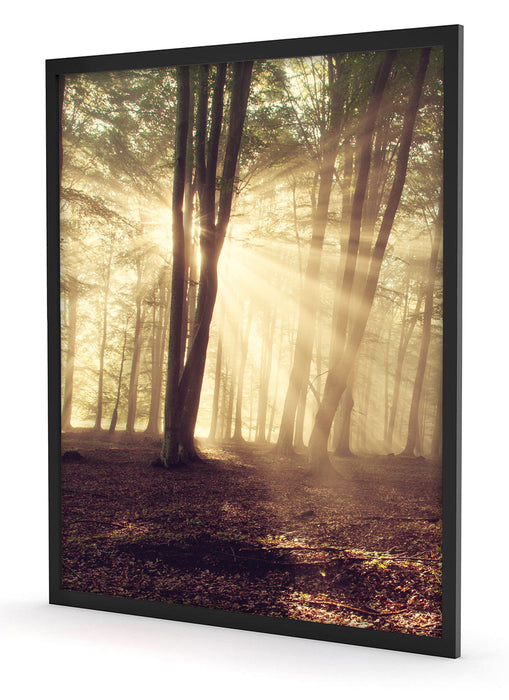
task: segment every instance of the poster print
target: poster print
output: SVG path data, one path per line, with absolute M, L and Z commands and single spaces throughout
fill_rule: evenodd
M 228 625 L 235 618 L 309 623 L 281 631 L 327 638 L 327 629 L 374 632 L 375 645 L 399 647 L 395 639 L 443 640 L 444 145 L 444 45 L 431 43 L 414 47 L 342 51 L 260 58 L 65 72 L 59 73 L 59 265 L 60 341 L 59 590 L 64 594 L 155 602 L 169 610 L 222 613 Z

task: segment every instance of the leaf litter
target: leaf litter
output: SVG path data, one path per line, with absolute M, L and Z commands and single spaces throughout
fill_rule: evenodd
M 155 469 L 149 465 L 158 452 L 158 442 L 143 436 L 121 437 L 112 442 L 105 436 L 82 431 L 63 435 L 62 486 L 62 588 L 69 590 L 210 608 L 252 614 L 437 637 L 441 636 L 441 472 L 438 464 L 400 457 L 360 457 L 334 461 L 338 479 L 323 485 L 306 469 L 305 454 L 279 458 L 270 446 L 248 444 L 202 445 L 203 463 L 172 470 Z

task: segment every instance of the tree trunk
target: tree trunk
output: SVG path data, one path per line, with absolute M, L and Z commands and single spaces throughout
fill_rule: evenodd
M 393 438 L 400 391 L 404 363 L 407 349 L 415 327 L 420 311 L 423 295 L 422 291 L 418 297 L 412 318 L 408 320 L 407 310 L 407 300 L 405 304 L 405 311 L 401 331 L 400 342 L 398 352 L 391 407 L 386 438 L 387 449 L 393 452 Z M 406 326 L 408 321 L 408 329 Z
M 227 405 L 225 415 L 224 430 L 222 436 L 223 440 L 231 441 L 232 435 L 233 411 L 236 381 L 236 362 L 234 358 L 230 375 L 229 390 L 227 393 Z
M 177 119 L 175 141 L 175 163 L 172 202 L 172 231 L 173 253 L 171 291 L 171 302 L 166 391 L 165 402 L 165 423 L 161 459 L 165 466 L 177 463 L 179 455 L 179 436 L 178 425 L 180 414 L 178 391 L 182 362 L 183 311 L 185 288 L 185 237 L 183 213 L 183 206 L 186 172 L 187 138 L 189 122 L 190 85 L 188 67 L 177 67 Z
M 196 313 L 195 332 L 189 355 L 182 377 L 180 389 L 184 398 L 181 423 L 180 438 L 185 460 L 196 458 L 194 446 L 194 432 L 197 418 L 211 323 L 217 292 L 217 265 L 229 222 L 233 196 L 235 174 L 251 82 L 252 62 L 234 64 L 232 94 L 230 110 L 230 123 L 225 153 L 217 219 L 214 225 L 214 204 L 216 182 L 215 171 L 222 113 L 215 118 L 223 99 L 218 97 L 216 111 L 215 104 L 216 92 L 220 92 L 217 82 L 212 105 L 212 119 L 205 186 L 200 195 L 200 213 L 202 220 L 201 245 L 202 259 Z M 202 212 L 202 199 L 206 203 Z
M 126 432 L 130 434 L 134 433 L 134 429 L 136 416 L 137 402 L 138 384 L 140 365 L 140 360 L 142 345 L 142 331 L 144 324 L 145 309 L 142 312 L 142 300 L 139 292 L 136 301 L 136 314 L 135 329 L 133 341 L 133 351 L 131 361 L 131 368 L 128 393 L 128 407 L 126 425 Z
M 395 51 L 389 51 L 382 60 L 375 78 L 372 97 L 368 107 L 360 140 L 360 151 L 357 172 L 357 180 L 351 208 L 350 227 L 340 295 L 336 318 L 336 324 L 333 330 L 333 344 L 331 348 L 330 361 L 333 366 L 342 355 L 346 342 L 351 310 L 350 308 L 361 235 L 363 210 L 367 192 L 371 163 L 373 134 L 385 89 L 396 55 Z
M 364 377 L 364 385 L 359 393 L 362 398 L 358 401 L 359 411 L 359 418 L 357 450 L 361 454 L 370 453 L 370 444 L 368 440 L 368 431 L 370 407 L 370 399 L 372 387 L 372 371 L 374 356 L 376 349 L 368 346 L 366 356 L 365 365 L 366 369 Z
M 315 469 L 330 468 L 327 445 L 334 414 L 329 418 L 330 410 L 336 411 L 355 357 L 343 371 L 345 373 L 340 392 L 331 390 L 335 383 L 332 378 L 337 370 L 345 351 L 351 311 L 350 307 L 361 232 L 363 210 L 367 192 L 372 153 L 372 141 L 377 119 L 386 85 L 397 53 L 389 50 L 381 61 L 374 81 L 372 95 L 365 117 L 362 131 L 359 141 L 359 153 L 357 169 L 357 179 L 351 207 L 350 226 L 346 255 L 342 264 L 343 272 L 339 296 L 337 295 L 330 356 L 330 368 L 325 387 L 325 393 L 317 414 L 309 445 L 309 459 Z
M 78 281 L 74 278 L 69 279 L 68 308 L 68 322 L 67 345 L 66 359 L 64 381 L 64 398 L 62 414 L 62 430 L 69 430 L 72 428 L 71 423 L 72 409 L 73 389 L 74 369 L 76 349 L 77 306 L 78 296 Z
M 219 400 L 221 385 L 222 355 L 223 341 L 221 327 L 220 326 L 218 336 L 218 340 L 216 357 L 215 376 L 214 389 L 212 405 L 211 427 L 209 433 L 209 440 L 216 440 Z
M 216 434 L 220 440 L 224 439 L 225 432 L 226 418 L 228 403 L 228 384 L 229 368 L 228 363 L 226 360 L 224 368 L 222 384 L 222 389 L 220 397 L 220 404 L 218 426 Z
M 200 235 L 201 265 L 193 338 L 178 388 L 178 423 L 177 438 L 179 446 L 177 461 L 192 461 L 198 457 L 193 442 L 202 385 L 211 323 L 217 292 L 217 264 L 224 240 L 231 212 L 235 176 L 251 80 L 252 62 L 234 63 L 229 129 L 226 144 L 217 218 L 215 223 L 216 168 L 222 117 L 222 103 L 226 68 L 218 65 L 212 106 L 211 125 L 206 167 L 203 153 L 206 119 L 200 119 L 197 131 L 197 171 L 200 206 L 201 231 Z M 207 115 L 203 96 L 206 92 L 203 86 L 198 103 L 198 112 Z M 175 462 L 165 459 L 167 467 Z
M 340 424 L 338 437 L 335 450 L 334 452 L 336 456 L 343 457 L 351 457 L 353 454 L 350 448 L 350 440 L 351 420 L 354 402 L 352 389 L 348 386 L 342 397 L 339 410 Z
M 431 445 L 431 459 L 435 461 L 439 461 L 442 455 L 442 437 L 443 431 L 442 427 L 443 419 L 442 375 L 442 370 L 440 370 L 440 382 L 437 394 L 436 412 Z
M 159 283 L 159 301 L 158 308 L 155 306 L 154 319 L 155 326 L 153 338 L 151 374 L 151 399 L 150 403 L 148 424 L 146 430 L 147 434 L 155 436 L 159 435 L 160 431 L 159 414 L 160 416 L 162 381 L 163 377 L 162 372 L 164 357 L 165 318 L 166 310 L 166 289 L 162 277 Z
M 341 299 L 341 288 L 346 266 L 348 239 L 348 228 L 351 220 L 352 200 L 352 185 L 354 165 L 354 152 L 349 140 L 345 145 L 345 157 L 342 188 L 342 204 L 340 244 L 340 258 L 337 268 L 332 316 L 332 328 L 329 355 L 329 367 L 332 363 L 336 344 L 347 336 L 347 327 L 339 325 L 338 318 L 340 313 Z M 350 436 L 351 410 L 344 410 L 340 405 L 334 420 L 335 425 L 333 442 L 336 446 L 335 453 L 339 455 L 350 456 Z M 343 314 L 342 321 L 346 323 L 348 316 Z M 343 426 L 343 421 L 347 421 L 348 425 Z M 353 407 L 353 395 L 352 397 L 352 409 Z
M 295 427 L 293 443 L 293 448 L 296 450 L 303 450 L 305 447 L 303 436 L 306 410 L 307 396 L 307 387 L 303 387 L 300 395 L 298 401 L 295 422 Z
M 266 442 L 266 428 L 269 384 L 271 372 L 273 343 L 276 314 L 275 309 L 267 309 L 264 315 L 265 319 L 263 334 L 262 355 L 260 373 L 260 382 L 258 399 L 257 422 L 255 440 L 259 442 Z
M 272 440 L 272 433 L 273 429 L 278 396 L 279 384 L 279 377 L 281 364 L 283 353 L 283 319 L 281 319 L 281 327 L 279 340 L 279 344 L 277 366 L 276 377 L 274 391 L 274 395 L 271 408 L 267 433 L 267 440 L 270 444 Z
M 96 417 L 94 430 L 101 430 L 103 407 L 104 366 L 107 335 L 107 314 L 110 286 L 111 269 L 113 253 L 113 240 L 110 246 L 106 270 L 103 308 L 102 323 L 102 336 L 100 348 L 99 367 L 98 395 L 97 400 Z
M 321 257 L 327 221 L 331 189 L 334 173 L 334 166 L 339 146 L 342 106 L 337 83 L 339 76 L 339 62 L 336 77 L 330 83 L 331 115 L 329 127 L 322 140 L 322 150 L 323 154 L 319 172 L 319 185 L 317 202 L 312 215 L 312 234 L 309 254 L 302 291 L 296 340 L 292 366 L 282 416 L 278 441 L 278 450 L 280 454 L 288 454 L 293 451 L 295 419 L 300 397 L 304 394 L 304 400 L 310 373 L 319 294 L 319 276 L 321 264 Z
M 240 348 L 239 374 L 238 378 L 236 402 L 235 417 L 235 425 L 233 437 L 233 440 L 238 441 L 242 441 L 242 407 L 243 395 L 244 377 L 248 351 L 248 346 L 252 317 L 252 308 L 250 308 L 245 329 L 241 333 Z
M 387 452 L 387 441 L 390 406 L 389 399 L 389 378 L 390 356 L 390 351 L 392 344 L 392 339 L 394 323 L 394 304 L 391 304 L 390 315 L 390 319 L 388 335 L 385 351 L 384 383 L 384 429 L 383 433 L 384 437 L 384 448 Z
M 254 374 L 252 371 L 251 374 L 250 390 L 249 394 L 250 398 L 249 405 L 249 420 L 248 437 L 248 441 L 251 442 L 251 440 L 253 429 L 253 422 L 254 390 Z
M 120 367 L 117 388 L 116 400 L 110 424 L 109 431 L 110 436 L 114 434 L 116 427 L 118 419 L 118 410 L 120 402 L 121 391 L 123 371 L 125 359 L 125 355 L 127 342 L 127 326 L 124 332 L 124 337 Z
M 382 261 L 404 186 L 414 125 L 427 67 L 429 60 L 430 48 L 424 48 L 421 53 L 412 91 L 405 115 L 393 183 L 377 239 L 373 249 L 364 294 L 359 304 L 356 317 L 352 319 L 351 330 L 346 344 L 339 343 L 326 383 L 323 398 L 317 413 L 309 444 L 309 462 L 312 470 L 325 475 L 331 473 L 332 469 L 327 450 L 327 444 L 333 419 L 342 395 L 345 390 L 365 329 L 377 287 Z M 358 194 L 359 180 L 368 180 L 364 170 L 362 154 L 353 207 L 348 256 L 351 259 L 357 251 L 361 223 L 356 221 L 360 201 L 361 214 L 364 197 Z M 347 259 L 343 287 L 348 296 L 353 280 L 354 261 L 352 266 Z M 380 70 L 375 84 L 381 79 Z
M 421 398 L 419 408 L 419 421 L 414 451 L 414 456 L 424 456 L 424 450 L 426 430 L 426 418 L 428 402 L 429 388 L 427 384 L 426 377 L 427 372 L 425 369 L 425 372 L 421 394 Z
M 367 268 L 367 257 L 371 240 L 365 233 L 361 240 L 363 210 L 366 208 L 366 218 L 370 227 L 374 227 L 375 209 L 373 205 L 374 198 L 369 199 L 365 208 L 365 201 L 367 197 L 372 155 L 372 140 L 385 89 L 395 58 L 395 52 L 387 52 L 380 64 L 374 82 L 372 96 L 365 116 L 363 128 L 358 147 L 357 179 L 353 198 L 351 194 L 351 185 L 353 174 L 353 151 L 348 143 L 345 153 L 345 165 L 344 172 L 341 256 L 336 281 L 336 291 L 334 303 L 329 363 L 332 367 L 341 356 L 347 341 L 350 320 L 354 284 L 356 280 L 355 273 L 360 270 L 357 280 L 365 280 Z M 348 425 L 341 429 L 342 435 L 341 449 L 347 456 L 350 452 L 349 444 L 351 409 L 345 413 Z M 349 236 L 346 235 L 346 226 L 349 221 Z M 345 435 L 348 428 L 348 447 Z M 362 258 L 358 264 L 358 255 Z
M 193 180 L 193 133 L 194 111 L 194 93 L 190 86 L 188 117 L 188 127 L 186 147 L 186 167 L 184 187 L 183 221 L 185 240 L 185 277 L 184 284 L 183 319 L 181 362 L 183 363 L 186 352 L 186 343 L 190 342 L 191 334 L 194 320 L 195 292 L 196 285 L 195 280 L 194 250 L 193 231 L 193 218 L 195 187 Z
M 434 288 L 439 250 L 443 227 L 442 205 L 441 203 L 432 241 L 432 247 L 429 268 L 429 274 L 425 302 L 422 337 L 418 363 L 414 384 L 409 418 L 407 442 L 402 454 L 409 456 L 414 456 L 418 440 L 419 420 L 419 410 L 431 334 L 431 324 L 433 309 Z

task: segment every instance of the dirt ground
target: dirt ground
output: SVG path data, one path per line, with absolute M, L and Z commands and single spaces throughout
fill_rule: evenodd
M 423 460 L 398 457 L 369 457 L 335 460 L 338 478 L 324 486 L 307 473 L 304 455 L 281 459 L 267 446 L 202 444 L 203 463 L 170 471 L 150 466 L 159 449 L 159 443 L 144 437 L 117 436 L 114 443 L 104 435 L 73 432 L 62 438 L 62 588 L 69 590 L 174 603 L 340 625 L 385 630 L 436 637 L 441 636 L 441 467 Z

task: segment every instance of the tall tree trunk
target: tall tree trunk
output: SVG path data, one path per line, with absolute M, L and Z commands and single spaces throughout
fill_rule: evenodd
M 158 305 L 154 305 L 154 322 L 155 326 L 153 336 L 151 372 L 151 395 L 148 424 L 146 430 L 147 434 L 155 436 L 159 435 L 160 430 L 159 419 L 161 401 L 163 357 L 164 353 L 165 320 L 166 306 L 165 300 L 166 292 L 163 276 L 162 275 L 159 284 Z
M 411 318 L 408 318 L 407 307 L 408 309 L 408 287 L 407 289 L 407 295 L 398 351 L 391 406 L 387 432 L 386 437 L 386 445 L 388 450 L 393 451 L 393 438 L 400 391 L 404 364 L 407 349 L 420 312 L 422 301 L 424 295 L 421 291 L 417 299 L 415 308 Z
M 193 218 L 195 187 L 193 180 L 193 133 L 194 111 L 194 93 L 190 86 L 188 117 L 188 127 L 186 147 L 186 167 L 184 187 L 183 221 L 185 240 L 185 267 L 184 296 L 182 318 L 183 324 L 181 361 L 183 365 L 186 350 L 186 345 L 190 340 L 194 320 L 195 292 L 195 278 L 193 227 Z
M 253 430 L 253 417 L 254 395 L 254 374 L 252 371 L 251 374 L 250 390 L 249 394 L 250 398 L 249 405 L 249 418 L 248 439 L 251 443 L 251 439 Z
M 360 137 L 359 152 L 359 160 L 357 170 L 357 180 L 353 197 L 350 222 L 350 228 L 340 295 L 340 302 L 337 309 L 336 324 L 333 330 L 333 338 L 334 342 L 331 348 L 330 359 L 331 365 L 337 363 L 343 352 L 347 339 L 347 330 L 349 325 L 352 290 L 354 284 L 358 253 L 361 239 L 362 217 L 367 192 L 371 163 L 373 134 L 388 79 L 397 53 L 389 50 L 382 60 L 375 78 L 372 97 L 365 117 L 363 130 Z
M 442 433 L 443 435 L 442 426 L 443 419 L 442 408 L 443 404 L 442 387 L 442 368 L 440 371 L 440 383 L 437 392 L 436 412 L 431 445 L 431 459 L 435 461 L 440 460 L 442 453 Z
M 383 433 L 384 437 L 384 448 L 387 452 L 387 440 L 389 417 L 390 408 L 389 397 L 389 378 L 390 356 L 390 351 L 392 344 L 392 337 L 394 325 L 394 305 L 391 303 L 390 315 L 390 319 L 388 335 L 385 351 L 384 383 L 384 429 Z
M 359 454 L 370 452 L 370 445 L 368 442 L 368 431 L 370 407 L 370 399 L 372 387 L 372 382 L 373 376 L 372 371 L 374 356 L 376 349 L 368 345 L 365 362 L 363 363 L 365 367 L 364 384 L 362 388 L 361 399 L 358 403 L 359 409 L 359 436 L 357 445 Z
M 235 417 L 235 424 L 233 440 L 238 441 L 242 441 L 242 407 L 243 395 L 244 377 L 248 351 L 248 344 L 252 319 L 252 308 L 250 307 L 245 329 L 241 332 L 240 345 L 239 374 L 238 378 L 236 402 Z
M 169 336 L 164 431 L 161 459 L 165 466 L 177 463 L 179 455 L 179 438 L 178 425 L 180 409 L 178 398 L 178 390 L 182 364 L 183 309 L 185 289 L 185 237 L 183 211 L 183 206 L 186 172 L 187 138 L 189 122 L 190 87 L 189 68 L 178 66 L 177 71 L 177 119 L 175 141 L 175 163 L 172 202 L 172 232 L 173 252 L 171 291 L 171 306 Z
M 347 339 L 352 303 L 359 291 L 353 287 L 356 281 L 358 287 L 365 283 L 367 272 L 367 261 L 376 218 L 375 198 L 374 193 L 377 189 L 374 183 L 376 177 L 370 175 L 373 137 L 386 86 L 395 58 L 395 52 L 388 52 L 380 63 L 374 83 L 372 95 L 364 120 L 363 131 L 360 137 L 358 147 L 357 179 L 353 198 L 351 194 L 351 185 L 353 174 L 353 152 L 349 143 L 345 152 L 345 178 L 343 190 L 343 206 L 341 240 L 341 256 L 336 281 L 336 291 L 334 303 L 329 364 L 334 365 L 342 355 Z M 352 406 L 348 400 L 344 414 L 349 425 L 340 430 L 341 440 L 340 451 L 350 455 L 349 441 Z M 372 170 L 378 175 L 379 167 L 377 156 L 382 149 L 375 144 L 374 165 Z M 349 221 L 349 236 L 346 235 L 346 226 Z M 368 198 L 368 184 L 371 184 L 370 193 Z M 363 227 L 363 210 L 365 214 L 365 221 Z
M 216 357 L 215 376 L 214 389 L 212 405 L 211 427 L 209 433 L 209 439 L 214 440 L 216 439 L 219 404 L 219 400 L 221 385 L 222 355 L 223 345 L 223 341 L 221 324 L 218 335 L 218 340 Z
M 220 405 L 218 423 L 218 430 L 215 432 L 219 439 L 224 439 L 227 408 L 228 402 L 228 388 L 227 386 L 228 382 L 229 368 L 227 360 L 224 366 L 223 379 L 221 385 L 222 385 L 222 389 L 220 397 Z
M 102 321 L 102 336 L 100 348 L 99 367 L 98 394 L 97 399 L 96 416 L 94 430 L 101 430 L 103 407 L 104 366 L 107 337 L 107 314 L 110 289 L 110 282 L 113 251 L 113 241 L 111 241 L 106 268 L 105 281 Z
M 415 457 L 424 455 L 424 449 L 426 434 L 426 422 L 428 402 L 429 388 L 427 384 L 426 377 L 427 372 L 425 372 L 421 394 L 421 399 L 419 409 L 419 416 L 418 427 L 414 452 Z
M 350 446 L 351 421 L 354 404 L 353 393 L 351 387 L 348 385 L 342 397 L 339 408 L 339 414 L 340 418 L 338 438 L 334 452 L 336 456 L 345 457 L 349 457 L 353 456 Z
M 211 424 L 209 434 L 209 439 L 213 441 L 217 439 L 217 428 L 219 409 L 219 400 L 221 391 L 222 375 L 223 348 L 224 342 L 223 335 L 225 331 L 224 327 L 225 313 L 225 302 L 223 301 L 220 306 L 219 310 L 218 327 L 217 333 L 218 337 L 217 346 L 215 372 L 214 389 L 212 407 Z M 230 247 L 227 250 L 229 259 Z M 228 268 L 228 264 L 225 266 Z
M 363 292 L 366 284 L 370 260 L 371 249 L 384 192 L 386 187 L 390 169 L 390 164 L 397 149 L 397 142 L 391 146 L 388 125 L 387 113 L 390 105 L 388 100 L 384 100 L 377 121 L 374 137 L 373 151 L 371 165 L 362 217 L 362 221 L 354 280 L 352 290 L 352 297 L 355 304 Z
M 379 232 L 373 250 L 364 294 L 360 302 L 356 315 L 353 319 L 346 344 L 339 343 L 335 357 L 327 378 L 323 398 L 317 413 L 309 444 L 309 460 L 311 468 L 318 473 L 329 474 L 332 470 L 327 450 L 327 444 L 333 419 L 342 395 L 347 385 L 348 377 L 352 369 L 365 329 L 376 291 L 382 262 L 405 182 L 414 125 L 430 54 L 430 48 L 422 49 L 410 99 L 405 114 L 393 183 Z M 351 259 L 357 251 L 360 221 L 351 226 L 348 255 Z M 356 218 L 359 200 L 365 200 L 357 192 L 359 180 L 368 178 L 363 174 L 362 155 L 352 213 L 352 219 Z M 353 280 L 354 260 L 353 269 L 347 260 L 343 284 L 347 297 Z M 376 82 L 380 79 L 380 72 Z
M 329 366 L 337 365 L 347 342 L 352 291 L 354 283 L 357 260 L 361 238 L 362 216 L 368 188 L 372 153 L 372 142 L 377 120 L 386 86 L 396 56 L 395 52 L 391 51 L 386 53 L 380 64 L 374 81 L 371 99 L 367 109 L 358 146 L 358 160 L 356 170 L 357 177 L 353 197 L 351 193 L 351 186 L 353 174 L 353 151 L 348 143 L 345 153 L 345 178 L 343 190 L 343 208 L 341 237 L 342 241 L 341 254 L 336 281 L 336 291 L 334 303 Z M 345 404 L 344 417 L 348 424 L 340 430 L 341 444 L 337 447 L 347 455 L 350 453 L 349 442 L 353 397 L 351 405 L 349 400 Z M 349 236 L 345 235 L 347 223 L 349 223 Z M 372 221 L 372 206 L 367 213 Z M 327 456 L 327 444 L 322 449 Z M 335 409 L 339 406 L 339 397 Z
M 272 358 L 272 353 L 276 313 L 275 309 L 266 309 L 264 316 L 265 320 L 263 330 L 263 337 L 259 387 L 257 417 L 257 423 L 255 436 L 255 440 L 259 442 L 266 442 L 266 429 L 268 398 L 268 392 L 271 372 Z
M 135 329 L 133 341 L 133 350 L 131 362 L 131 368 L 128 393 L 128 408 L 126 424 L 126 432 L 129 434 L 134 433 L 134 429 L 136 417 L 138 392 L 138 384 L 140 368 L 140 363 L 143 341 L 143 331 L 146 309 L 142 309 L 142 298 L 138 297 L 136 303 L 136 316 Z
M 349 139 L 345 145 L 345 157 L 342 187 L 342 194 L 340 246 L 340 258 L 337 268 L 332 317 L 332 327 L 329 356 L 329 366 L 333 360 L 336 344 L 347 336 L 347 327 L 342 325 L 338 322 L 341 303 L 341 289 L 346 265 L 348 241 L 348 230 L 351 219 L 352 203 L 352 185 L 354 166 L 354 152 Z M 349 407 L 349 401 L 341 402 L 334 420 L 335 427 L 334 434 L 335 453 L 339 455 L 350 456 L 350 436 L 351 414 L 353 407 L 353 396 L 350 390 L 351 402 L 351 407 Z M 342 321 L 346 324 L 348 316 L 343 314 Z M 343 427 L 343 422 L 347 423 Z
M 78 295 L 78 280 L 74 277 L 69 280 L 68 305 L 68 322 L 67 345 L 65 369 L 64 382 L 64 398 L 62 414 L 62 430 L 71 430 L 71 425 L 73 390 L 74 371 L 76 348 L 77 307 Z
M 179 450 L 178 461 L 191 461 L 197 458 L 194 442 L 194 434 L 203 379 L 210 328 L 217 292 L 217 265 L 230 217 L 237 164 L 251 81 L 253 62 L 234 63 L 229 127 L 225 152 L 217 220 L 214 222 L 216 182 L 216 170 L 219 140 L 222 118 L 222 106 L 224 83 L 223 67 L 218 65 L 216 84 L 212 104 L 211 128 L 208 146 L 207 163 L 205 169 L 201 144 L 197 154 L 197 171 L 199 182 L 201 232 L 200 236 L 201 266 L 193 339 L 178 388 L 178 436 Z M 198 130 L 197 146 L 202 143 L 205 130 L 203 121 Z M 203 99 L 199 99 L 198 110 L 207 111 L 203 106 Z M 169 459 L 163 459 L 168 466 L 174 463 Z
M 279 378 L 280 370 L 283 354 L 283 330 L 284 326 L 283 319 L 281 319 L 281 327 L 279 340 L 279 344 L 277 366 L 274 394 L 270 412 L 269 423 L 267 431 L 267 440 L 270 444 L 272 440 L 272 433 L 273 429 L 278 396 L 279 384 Z
M 431 333 L 431 324 L 433 309 L 434 288 L 439 250 L 443 227 L 442 204 L 441 202 L 432 242 L 432 247 L 429 268 L 429 273 L 425 302 L 422 336 L 419 357 L 414 384 L 408 426 L 407 442 L 402 454 L 410 456 L 414 456 L 418 440 L 419 420 L 419 411 Z
M 229 389 L 227 396 L 227 406 L 225 415 L 225 419 L 223 435 L 223 439 L 227 441 L 231 440 L 232 436 L 233 412 L 236 381 L 236 359 L 234 358 L 232 362 L 232 369 L 230 374 Z
M 278 441 L 278 450 L 280 454 L 290 454 L 293 449 L 295 420 L 300 397 L 304 393 L 304 401 L 309 379 L 319 297 L 319 278 L 321 263 L 321 256 L 327 222 L 330 196 L 334 173 L 334 166 L 339 146 L 343 101 L 339 93 L 338 83 L 339 77 L 339 61 L 335 76 L 330 82 L 331 117 L 329 126 L 323 137 L 322 148 L 323 155 L 320 163 L 318 197 L 312 216 L 312 234 L 309 253 L 302 290 L 296 341 L 291 372 L 283 410 Z
M 304 436 L 304 427 L 306 411 L 307 397 L 307 387 L 303 387 L 300 394 L 298 401 L 295 422 L 295 427 L 293 443 L 293 448 L 296 450 L 301 450 L 305 448 L 303 434 Z
M 118 412 L 120 401 L 122 383 L 123 371 L 125 361 L 125 357 L 127 342 L 127 325 L 124 334 L 124 338 L 122 350 L 121 361 L 118 380 L 117 385 L 117 389 L 116 400 L 110 424 L 109 431 L 110 436 L 114 434 L 118 420 Z

